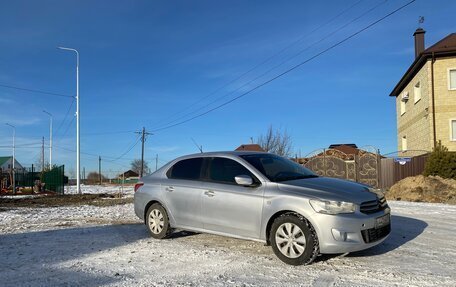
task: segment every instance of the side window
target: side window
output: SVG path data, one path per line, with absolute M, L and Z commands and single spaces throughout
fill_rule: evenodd
M 232 184 L 236 184 L 235 180 L 235 176 L 242 175 L 248 175 L 252 177 L 256 181 L 257 181 L 253 174 L 249 170 L 239 163 L 233 160 L 226 158 L 213 158 L 210 163 L 209 176 L 209 180 L 222 183 Z
M 177 162 L 167 173 L 168 178 L 176 179 L 195 180 L 199 180 L 200 178 L 202 165 L 203 163 L 203 158 L 195 158 L 191 159 L 188 159 Z

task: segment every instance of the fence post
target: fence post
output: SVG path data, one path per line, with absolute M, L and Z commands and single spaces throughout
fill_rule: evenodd
M 323 149 L 323 168 L 324 176 L 327 176 L 327 172 L 326 159 L 326 149 Z
M 358 159 L 359 155 L 357 154 L 355 154 L 354 157 L 354 166 L 355 178 L 355 182 L 358 182 L 358 163 L 359 157 Z
M 381 179 L 382 181 L 381 172 L 381 159 L 380 150 L 377 150 L 377 181 L 377 188 L 381 188 Z

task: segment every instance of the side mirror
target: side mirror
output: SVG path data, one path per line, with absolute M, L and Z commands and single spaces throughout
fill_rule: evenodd
M 235 176 L 235 180 L 238 185 L 247 186 L 252 186 L 253 184 L 253 178 L 248 175 L 237 175 L 239 176 Z

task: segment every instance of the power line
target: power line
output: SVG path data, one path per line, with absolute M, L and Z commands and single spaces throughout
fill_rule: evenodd
M 26 88 L 9 85 L 3 84 L 0 83 L 0 87 L 19 90 L 24 91 L 35 93 L 45 94 L 48 95 L 60 97 L 73 98 L 74 100 L 74 96 L 73 96 L 62 94 L 51 92 L 44 91 L 40 90 Z
M 207 95 L 198 100 L 189 106 L 173 114 L 173 116 L 167 118 L 170 119 L 175 118 L 175 116 L 189 109 L 208 98 L 215 94 L 224 88 L 237 81 L 245 76 L 268 62 L 277 56 L 281 54 L 290 48 L 297 44 L 301 42 L 317 31 L 324 27 L 328 25 L 336 19 L 347 12 L 352 9 L 363 1 L 359 0 L 353 4 L 339 13 L 323 24 L 308 33 L 302 35 L 290 44 L 286 46 L 279 51 L 270 56 L 250 69 L 243 73 L 239 76 L 223 85 Z M 155 123 L 154 122 L 154 126 L 156 126 L 160 123 L 166 121 L 166 118 Z M 178 117 L 178 118 L 166 123 L 165 125 L 169 124 L 182 118 L 182 117 Z M 188 115 L 186 113 L 183 117 Z M 206 104 L 203 108 L 207 106 Z M 198 109 L 197 111 L 202 109 Z
M 119 134 L 132 133 L 136 132 L 133 130 L 129 130 L 131 131 L 117 131 L 107 132 L 103 132 L 85 133 L 81 135 L 104 135 Z
M 236 97 L 233 98 L 217 106 L 197 115 L 185 120 L 181 121 L 177 123 L 153 130 L 155 132 L 171 128 L 188 122 L 194 119 L 198 118 L 218 109 L 231 103 L 243 97 L 260 88 L 281 77 L 296 69 L 331 50 L 340 45 L 351 39 L 361 33 L 394 14 L 408 6 L 417 0 L 412 0 L 403 5 L 368 25 L 354 33 L 343 39 L 303 61 L 281 73 L 266 81 L 258 85 Z
M 140 136 L 138 136 L 133 145 L 130 146 L 127 150 L 128 151 L 126 151 L 118 157 L 112 160 L 108 160 L 109 162 L 113 162 L 118 160 L 120 159 L 131 151 L 139 142 L 142 137 Z
M 219 97 L 207 104 L 195 110 L 185 114 L 181 116 L 176 119 L 166 123 L 165 126 L 176 122 L 200 111 L 225 98 L 248 86 L 252 83 L 265 76 L 274 70 L 293 59 L 300 55 L 307 50 L 313 47 L 334 35 L 336 33 L 350 25 L 371 12 L 380 6 L 386 3 L 388 0 L 384 0 L 371 8 L 365 11 L 358 16 L 348 22 L 335 30 L 331 32 L 319 40 L 309 45 L 302 49 L 292 56 L 287 58 L 251 80 L 226 94 Z M 160 127 L 157 128 L 160 129 Z
M 71 126 L 75 119 L 75 117 L 73 116 L 67 127 L 65 131 L 62 135 L 61 138 L 65 137 Z
M 67 111 L 63 120 L 58 127 L 55 134 L 55 136 L 56 138 L 61 128 L 65 122 L 68 116 L 75 101 L 74 97 Z

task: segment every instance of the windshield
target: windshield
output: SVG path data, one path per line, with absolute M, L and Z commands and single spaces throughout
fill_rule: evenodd
M 308 169 L 290 160 L 276 155 L 270 154 L 264 153 L 266 154 L 261 154 L 241 155 L 240 157 L 244 159 L 270 180 L 273 182 L 277 182 L 300 179 L 318 177 L 318 176 Z

